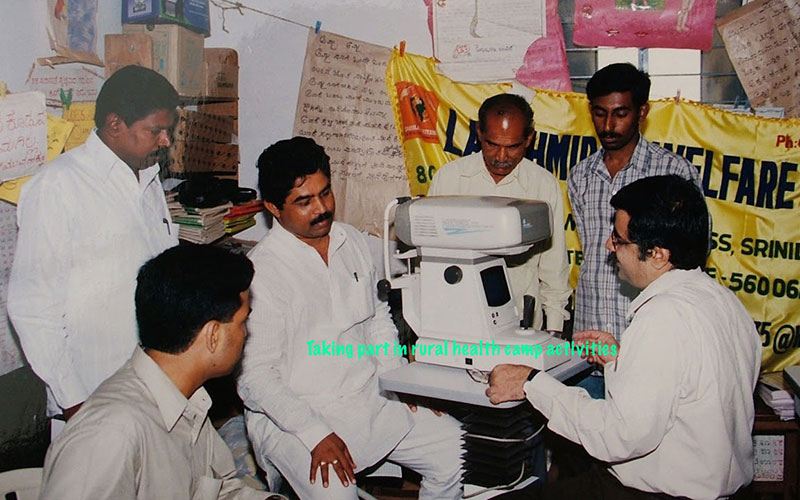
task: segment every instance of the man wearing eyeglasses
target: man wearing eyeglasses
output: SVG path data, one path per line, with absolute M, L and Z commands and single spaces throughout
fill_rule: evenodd
M 603 465 L 595 464 L 578 476 L 544 486 L 535 498 L 569 498 L 660 499 L 671 498 L 716 499 L 728 496 L 753 479 L 753 453 L 751 435 L 754 413 L 752 395 L 759 371 L 761 346 L 752 319 L 732 292 L 701 271 L 707 256 L 709 219 L 704 197 L 692 182 L 673 175 L 644 178 L 620 189 L 610 200 L 616 212 L 613 229 L 605 247 L 619 268 L 619 277 L 640 291 L 627 310 L 630 323 L 619 343 L 610 332 L 591 330 L 576 333 L 572 339 L 592 353 L 587 359 L 604 366 L 607 398 L 603 400 L 590 399 L 582 388 L 565 386 L 547 374 L 523 365 L 500 365 L 492 371 L 487 395 L 493 404 L 526 398 L 549 419 L 550 430 L 580 445 Z

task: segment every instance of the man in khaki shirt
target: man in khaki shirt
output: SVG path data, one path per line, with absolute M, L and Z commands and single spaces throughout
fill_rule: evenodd
M 210 246 L 184 245 L 171 248 L 146 263 L 139 271 L 135 297 L 140 346 L 120 369 L 98 387 L 69 422 L 64 431 L 51 445 L 45 461 L 41 499 L 172 498 L 199 499 L 266 498 L 269 493 L 248 488 L 236 477 L 232 454 L 206 417 L 212 401 L 202 386 L 207 380 L 230 373 L 240 358 L 246 334 L 245 323 L 249 314 L 249 288 L 253 275 L 253 265 L 247 258 Z

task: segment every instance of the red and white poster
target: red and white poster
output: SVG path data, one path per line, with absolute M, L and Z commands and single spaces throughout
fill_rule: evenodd
M 646 48 L 678 48 L 710 50 L 712 43 L 716 0 L 575 0 L 573 44 L 587 46 L 629 47 Z

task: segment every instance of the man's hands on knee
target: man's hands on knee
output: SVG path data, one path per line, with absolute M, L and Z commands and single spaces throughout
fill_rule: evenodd
M 311 452 L 310 483 L 314 484 L 316 480 L 317 468 L 319 468 L 324 488 L 329 486 L 329 467 L 333 467 L 341 482 L 346 487 L 355 483 L 355 464 L 346 445 L 335 433 L 331 433 L 319 442 Z

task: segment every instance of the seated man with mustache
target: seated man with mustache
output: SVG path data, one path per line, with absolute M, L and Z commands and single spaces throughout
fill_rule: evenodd
M 300 499 L 356 499 L 355 473 L 385 459 L 411 468 L 422 475 L 419 499 L 461 499 L 460 471 L 461 429 L 455 418 L 408 406 L 379 390 L 378 377 L 382 373 L 400 366 L 403 361 L 391 348 L 377 352 L 359 352 L 359 346 L 393 346 L 398 336 L 387 305 L 377 297 L 375 268 L 364 236 L 351 225 L 333 221 L 335 205 L 328 154 L 310 138 L 299 137 L 274 143 L 258 158 L 259 186 L 266 207 L 277 221 L 250 254 L 256 270 L 252 286 L 252 312 L 238 389 L 245 404 L 248 434 L 260 465 L 268 458 L 284 475 Z

